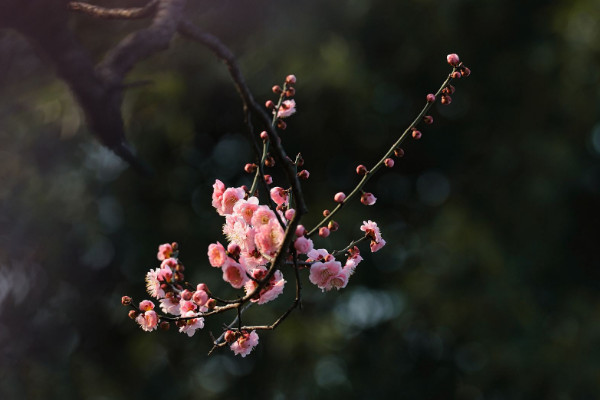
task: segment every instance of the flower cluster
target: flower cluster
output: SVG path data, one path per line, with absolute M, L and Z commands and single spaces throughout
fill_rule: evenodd
M 373 194 L 364 190 L 367 181 L 380 167 L 392 168 L 396 161 L 391 157 L 402 158 L 405 151 L 398 146 L 408 135 L 418 140 L 423 135 L 417 128 L 418 123 L 432 124 L 434 119 L 427 113 L 439 95 L 441 104 L 450 104 L 454 89 L 449 80 L 469 76 L 471 71 L 461 62 L 456 54 L 450 54 L 447 59 L 453 70 L 437 92 L 428 94 L 425 106 L 415 121 L 409 126 L 378 163 L 370 169 L 361 164 L 356 167 L 356 172 L 362 179 L 348 195 L 340 191 L 333 196 L 335 208 L 323 211 L 323 219 L 309 231 L 297 222 L 306 211 L 297 179 L 308 179 L 310 175 L 306 169 L 298 170 L 305 162 L 299 154 L 293 162 L 280 147 L 281 141 L 275 129 L 286 129 L 286 123 L 282 120 L 296 114 L 295 90 L 296 76 L 288 75 L 283 86 L 273 86 L 272 91 L 280 96 L 277 101 L 268 100 L 265 105 L 272 115 L 272 122 L 268 132 L 263 130 L 258 136 L 263 144 L 263 151 L 259 162 L 245 164 L 244 171 L 254 175 L 252 186 L 228 187 L 218 178 L 213 185 L 212 205 L 218 214 L 224 217 L 223 229 L 226 245 L 217 240 L 207 246 L 208 265 L 221 270 L 222 279 L 234 289 L 244 290 L 244 295 L 232 300 L 226 300 L 215 297 L 203 282 L 193 286 L 184 280 L 184 267 L 178 257 L 179 249 L 176 243 L 160 245 L 157 256 L 161 266 L 146 272 L 146 286 L 148 294 L 157 301 L 163 314 L 156 313 L 154 301 L 144 300 L 135 306 L 131 298 L 124 296 L 121 303 L 131 306 L 130 317 L 135 320 L 144 331 L 150 332 L 160 327 L 167 330 L 172 322 L 184 333 L 191 337 L 199 329 L 204 327 L 206 317 L 231 310 L 237 310 L 237 317 L 213 343 L 213 349 L 228 345 L 234 354 L 246 357 L 259 343 L 258 330 L 272 330 L 299 304 L 301 293 L 301 272 L 308 269 L 308 280 L 324 292 L 345 288 L 362 259 L 357 243 L 368 240 L 371 253 L 380 250 L 386 243 L 376 222 L 370 220 L 364 221 L 360 228 L 364 234 L 342 250 L 334 251 L 315 247 L 311 237 L 315 234 L 324 238 L 341 227 L 333 218 L 347 202 L 357 197 L 363 205 L 374 205 L 377 199 Z M 286 283 L 282 271 L 288 268 L 293 271 L 296 284 L 296 297 L 290 308 L 271 325 L 249 326 L 242 324 L 242 312 L 251 304 L 263 305 L 276 299 L 282 294 Z M 293 171 L 288 176 L 290 187 L 273 186 L 273 178 L 264 172 L 264 167 L 275 167 L 275 159 L 269 151 L 274 150 L 279 164 L 288 162 Z M 268 202 L 261 204 L 257 188 L 261 181 Z

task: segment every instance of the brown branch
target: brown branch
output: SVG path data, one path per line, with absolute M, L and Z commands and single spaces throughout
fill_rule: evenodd
M 152 16 L 160 0 L 152 0 L 143 7 L 129 8 L 106 8 L 82 2 L 77 2 L 73 1 L 68 4 L 68 10 L 78 12 L 92 17 L 106 19 L 143 19 Z

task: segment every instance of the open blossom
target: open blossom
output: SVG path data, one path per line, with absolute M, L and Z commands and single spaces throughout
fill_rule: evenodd
M 237 289 L 241 288 L 249 279 L 246 274 L 246 270 L 238 263 L 234 259 L 228 258 L 222 268 L 223 272 L 223 280 L 231 284 L 231 286 Z
M 289 198 L 288 193 L 286 190 L 280 187 L 275 187 L 270 190 L 270 195 L 272 200 L 278 205 L 288 204 L 287 203 Z
M 256 302 L 260 305 L 275 299 L 282 293 L 286 282 L 283 278 L 281 271 L 277 270 L 270 279 L 269 281 L 258 294 L 258 296 L 252 298 L 251 301 Z M 265 267 L 259 267 L 252 272 L 253 279 L 262 280 L 266 274 L 267 270 Z M 245 285 L 245 290 L 247 295 L 253 292 L 258 285 L 258 283 L 253 280 L 248 280 Z
M 156 329 L 158 325 L 158 316 L 155 311 L 149 310 L 141 314 L 136 317 L 136 321 L 144 331 L 150 332 Z
M 180 314 L 183 315 L 191 311 L 196 311 L 196 305 L 193 301 L 181 299 L 179 304 L 180 306 Z
M 254 211 L 258 208 L 259 202 L 258 198 L 254 197 L 247 198 L 248 200 L 241 199 L 234 205 L 233 210 L 233 214 L 243 218 L 247 224 L 250 224 Z
M 257 249 L 261 254 L 267 258 L 274 256 L 279 250 L 283 242 L 285 233 L 283 229 L 279 224 L 278 221 L 272 220 L 267 224 L 259 226 L 256 230 L 255 241 Z
M 213 267 L 220 267 L 224 264 L 227 257 L 224 246 L 218 242 L 215 244 L 210 244 L 208 248 L 208 252 L 209 262 Z
M 223 182 L 217 179 L 216 180 L 214 186 L 213 184 L 212 205 L 213 207 L 218 210 L 222 205 L 222 199 L 226 188 Z
M 363 224 L 360 229 L 365 232 L 366 235 L 371 239 L 370 248 L 372 252 L 375 252 L 382 248 L 386 243 L 382 237 L 379 229 L 376 223 L 370 220 L 368 221 L 363 221 Z
M 183 325 L 179 327 L 179 332 L 185 333 L 190 337 L 194 336 L 195 331 L 204 327 L 204 318 L 198 317 L 199 318 L 194 318 L 182 321 Z M 182 315 L 182 317 L 193 317 L 197 315 L 193 311 L 189 311 Z
M 254 213 L 251 221 L 251 225 L 255 227 L 262 225 L 268 224 L 272 220 L 276 220 L 275 213 L 268 207 L 263 205 L 258 207 Z
M 165 297 L 165 291 L 161 288 L 161 284 L 159 280 L 159 274 L 161 270 L 160 268 L 155 268 L 157 269 L 151 270 L 147 273 L 145 278 L 147 291 L 149 295 L 157 299 Z
M 277 116 L 279 118 L 283 118 L 288 117 L 292 115 L 296 112 L 296 105 L 295 100 L 291 99 L 283 101 L 278 111 Z
M 339 278 L 339 276 L 342 272 L 342 268 L 341 263 L 334 260 L 323 262 L 317 261 L 311 265 L 309 278 L 310 282 L 318 286 L 323 291 L 330 291 L 334 286 L 334 284 L 340 284 L 333 278 Z M 347 276 L 346 281 L 347 283 Z
M 355 245 L 353 248 L 349 250 L 350 255 L 349 256 L 343 268 L 343 270 L 347 273 L 348 277 L 352 275 L 354 273 L 355 269 L 359 263 L 363 260 L 362 256 L 360 254 L 359 250 Z
M 180 299 L 175 297 L 169 297 L 161 299 L 160 300 L 160 305 L 159 305 L 162 311 L 166 314 L 179 315 L 180 313 Z
M 233 215 L 228 215 L 226 218 L 226 222 L 223 227 L 223 233 L 228 237 L 229 241 L 238 245 L 241 251 L 253 251 L 255 248 L 255 230 L 241 217 Z
M 307 261 L 329 261 L 335 258 L 325 249 L 311 249 L 307 254 L 308 258 Z
M 348 270 L 342 269 L 340 273 L 330 279 L 329 284 L 329 288 L 335 288 L 338 290 L 346 287 L 347 284 L 349 279 L 349 275 L 350 275 Z M 325 289 L 328 290 L 330 289 Z
M 239 200 L 244 198 L 245 194 L 244 190 L 241 188 L 227 188 L 223 194 L 222 199 L 221 207 L 217 207 L 217 212 L 221 215 L 228 215 L 233 213 L 233 209 L 235 205 Z
M 244 331 L 236 341 L 229 346 L 235 355 L 240 355 L 244 357 L 250 353 L 254 347 L 258 345 L 259 338 L 257 334 L 254 330 L 250 333 Z
M 313 250 L 313 241 L 310 239 L 303 236 L 301 236 L 296 239 L 294 243 L 295 248 L 299 254 L 306 254 L 312 250 Z
M 171 244 L 167 243 L 159 246 L 159 249 L 157 255 L 158 260 L 162 261 L 167 258 L 171 257 L 172 252 L 173 254 L 173 249 Z

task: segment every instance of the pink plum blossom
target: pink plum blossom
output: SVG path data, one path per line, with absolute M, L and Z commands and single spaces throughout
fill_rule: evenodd
M 218 242 L 215 244 L 210 244 L 208 248 L 208 256 L 210 265 L 214 267 L 220 267 L 224 264 L 227 257 L 224 246 Z
M 307 261 L 329 261 L 335 258 L 325 249 L 313 249 L 306 253 L 308 257 Z
M 282 102 L 281 106 L 279 108 L 277 115 L 278 118 L 284 118 L 288 117 L 292 115 L 296 112 L 296 105 L 295 100 L 291 99 L 290 100 L 286 100 Z
M 164 298 L 159 300 L 160 302 L 160 307 L 162 311 L 166 314 L 179 315 L 180 313 L 180 299 L 173 297 L 167 297 L 169 298 Z
M 250 353 L 254 347 L 258 345 L 259 338 L 255 331 L 253 331 L 250 333 L 243 331 L 239 338 L 235 342 L 231 344 L 230 348 L 234 353 L 236 355 L 240 355 L 244 357 Z
M 269 260 L 266 258 L 256 250 L 250 252 L 241 252 L 239 259 L 240 264 L 248 271 L 249 271 L 259 266 L 266 264 Z
M 337 261 L 333 260 L 332 261 L 322 262 L 319 261 L 315 262 L 311 265 L 309 278 L 310 282 L 318 286 L 323 291 L 327 291 L 333 288 L 332 279 L 337 277 L 342 271 L 341 263 Z
M 253 251 L 255 248 L 254 240 L 255 236 L 255 230 L 249 225 L 246 222 L 243 218 L 233 215 L 228 215 L 226 218 L 226 223 L 223 227 L 223 233 L 228 237 L 229 241 L 238 245 L 242 251 Z
M 252 218 L 251 225 L 256 228 L 257 226 L 268 224 L 272 220 L 276 220 L 276 217 L 273 211 L 268 207 L 263 205 L 258 207 L 254 213 Z
M 253 302 L 257 302 L 259 305 L 264 304 L 278 297 L 282 293 L 286 282 L 283 278 L 281 271 L 277 270 L 270 279 L 269 281 L 257 295 L 250 300 Z M 257 267 L 252 273 L 253 278 L 257 280 L 262 280 L 266 274 L 267 270 L 265 267 Z M 253 280 L 248 280 L 245 285 L 245 290 L 247 295 L 253 292 L 258 285 L 258 283 Z
M 180 306 L 180 314 L 182 315 L 188 312 L 192 311 L 196 311 L 196 305 L 193 301 L 181 299 L 179 304 Z
M 342 269 L 340 273 L 330 279 L 329 284 L 330 288 L 335 288 L 338 290 L 346 287 L 349 278 L 349 274 L 347 270 Z
M 382 248 L 386 243 L 382 237 L 379 229 L 376 223 L 370 220 L 366 221 L 363 221 L 363 224 L 360 229 L 365 232 L 366 236 L 367 236 L 371 239 L 370 248 L 372 252 L 375 252 Z
M 383 247 L 385 246 L 386 242 L 384 239 L 380 239 L 380 241 L 378 242 L 371 241 L 370 246 L 371 252 L 375 252 L 379 250 Z
M 162 261 L 163 260 L 170 257 L 173 252 L 173 249 L 171 244 L 167 243 L 159 246 L 159 249 L 157 255 L 158 260 Z
M 274 256 L 279 250 L 284 238 L 284 231 L 277 221 L 271 220 L 268 224 L 262 225 L 257 228 L 256 229 L 255 241 L 257 250 L 264 256 L 267 258 Z
M 156 329 L 158 325 L 158 316 L 155 311 L 149 310 L 141 314 L 136 317 L 136 321 L 144 331 L 150 332 Z
M 291 209 L 286 210 L 284 214 L 285 218 L 289 221 L 291 221 L 294 217 L 296 212 L 295 210 L 290 208 Z
M 222 203 L 223 195 L 225 191 L 226 187 L 225 187 L 224 183 L 217 179 L 214 185 L 213 184 L 212 205 L 213 207 L 218 210 L 222 207 Z M 218 214 L 222 215 L 221 213 Z
M 182 321 L 183 325 L 179 327 L 179 332 L 186 333 L 190 338 L 194 335 L 196 330 L 204 328 L 204 318 L 198 317 L 199 318 L 194 318 Z M 189 311 L 182 315 L 182 317 L 193 317 L 198 315 L 192 311 Z
M 259 202 L 257 197 L 251 197 L 247 200 L 241 199 L 237 202 L 233 208 L 234 215 L 242 217 L 246 223 L 250 224 L 254 211 L 258 208 Z
M 139 303 L 139 309 L 142 311 L 148 311 L 153 310 L 155 306 L 153 302 L 148 300 L 144 300 Z
M 375 196 L 371 193 L 363 193 L 360 200 L 362 204 L 367 205 L 371 205 L 375 204 L 376 200 L 377 200 Z
M 195 291 L 192 297 L 193 302 L 200 307 L 204 306 L 209 299 L 210 298 L 206 291 L 201 289 L 197 289 L 199 290 Z
M 163 260 L 161 264 L 161 269 L 169 268 L 170 269 L 174 269 L 177 267 L 178 261 L 176 258 L 168 258 L 164 260 Z
M 355 245 L 354 248 L 349 251 L 350 254 L 343 268 L 344 271 L 346 271 L 347 275 L 350 276 L 354 273 L 355 269 L 357 266 L 363 259 L 357 247 Z
M 297 250 L 299 254 L 306 254 L 312 250 L 313 250 L 313 241 L 310 239 L 303 236 L 302 236 L 300 237 L 299 237 L 295 240 L 294 245 L 295 249 Z
M 287 204 L 289 197 L 288 192 L 284 189 L 280 187 L 275 187 L 271 189 L 270 194 L 272 200 L 278 205 L 280 205 Z
M 161 284 L 159 280 L 159 274 L 161 270 L 160 268 L 155 268 L 157 269 L 151 270 L 147 273 L 145 278 L 147 291 L 149 295 L 157 299 L 165 297 L 165 291 L 161 288 Z
M 234 259 L 228 258 L 222 268 L 223 272 L 223 280 L 231 284 L 231 286 L 237 289 L 241 288 L 249 279 L 246 274 L 246 270 L 238 263 Z
M 245 194 L 244 190 L 241 188 L 227 188 L 223 194 L 222 198 L 222 202 L 221 207 L 217 208 L 217 212 L 221 215 L 228 215 L 233 213 L 233 209 L 235 205 L 239 200 L 244 198 Z

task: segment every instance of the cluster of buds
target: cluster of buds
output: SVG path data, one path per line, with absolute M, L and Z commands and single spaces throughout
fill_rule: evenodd
M 193 286 L 184 281 L 184 268 L 178 257 L 179 249 L 176 243 L 160 245 L 157 257 L 161 264 L 159 268 L 151 269 L 146 275 L 146 286 L 148 294 L 157 301 L 163 314 L 156 312 L 154 301 L 144 300 L 136 306 L 129 296 L 122 297 L 122 304 L 133 308 L 129 314 L 144 331 L 153 331 L 159 326 L 167 330 L 173 322 L 179 331 L 191 337 L 196 331 L 204 327 L 206 317 L 231 310 L 237 310 L 237 317 L 213 343 L 215 348 L 228 345 L 235 354 L 245 357 L 258 345 L 259 337 L 255 330 L 272 329 L 300 302 L 300 272 L 308 269 L 308 280 L 323 291 L 344 289 L 362 259 L 357 243 L 367 240 L 371 253 L 380 250 L 386 243 L 376 222 L 365 220 L 360 228 L 363 234 L 342 250 L 334 251 L 316 247 L 311 238 L 315 233 L 324 238 L 339 229 L 339 224 L 331 218 L 358 193 L 362 204 L 373 205 L 377 199 L 373 194 L 363 189 L 368 180 L 380 167 L 392 168 L 395 164 L 394 157 L 402 158 L 405 152 L 399 145 L 407 135 L 419 140 L 421 133 L 413 123 L 371 170 L 361 164 L 355 169 L 361 180 L 348 196 L 340 191 L 333 196 L 335 209 L 323 211 L 323 220 L 309 231 L 297 221 L 302 214 L 296 215 L 297 197 L 291 198 L 294 186 L 286 188 L 279 186 L 271 187 L 274 178 L 263 173 L 263 167 L 275 167 L 275 159 L 269 155 L 270 136 L 265 130 L 259 134 L 264 146 L 260 161 L 246 164 L 244 170 L 255 175 L 253 186 L 228 187 L 217 178 L 213 186 L 212 205 L 218 214 L 224 217 L 223 232 L 228 242 L 226 246 L 217 241 L 208 246 L 208 264 L 221 272 L 223 281 L 235 289 L 243 290 L 246 294 L 233 300 L 224 300 L 212 295 L 204 282 Z M 262 305 L 277 299 L 283 292 L 286 282 L 282 269 L 289 266 L 294 270 L 296 282 L 296 298 L 291 308 L 271 326 L 243 326 L 242 321 L 242 305 L 251 303 Z M 271 99 L 265 103 L 273 116 L 271 128 L 285 129 L 286 125 L 282 120 L 296 113 L 296 104 L 294 100 L 296 76 L 288 75 L 283 86 L 273 86 L 272 91 L 280 96 L 276 105 Z M 426 95 L 427 104 L 417 119 L 427 124 L 433 123 L 433 117 L 425 114 L 440 95 L 442 104 L 450 104 L 454 88 L 448 80 L 471 74 L 470 70 L 460 62 L 457 55 L 450 54 L 447 61 L 453 66 L 453 71 L 437 93 Z M 307 179 L 310 174 L 303 167 L 304 161 L 299 154 L 294 161 L 286 160 L 294 165 L 298 178 Z M 261 205 L 256 184 L 259 179 L 263 180 L 268 190 L 269 203 Z

